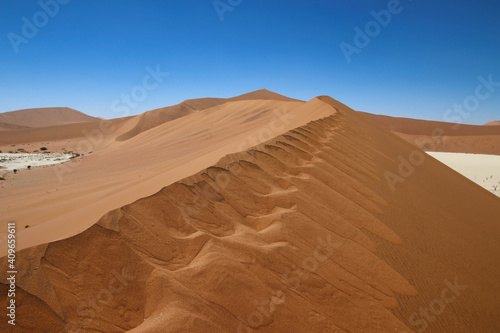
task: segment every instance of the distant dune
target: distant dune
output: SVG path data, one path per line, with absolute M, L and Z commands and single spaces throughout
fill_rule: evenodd
M 76 125 L 55 126 L 46 135 L 65 137 L 64 144 L 80 146 L 85 155 L 60 166 L 24 170 L 5 176 L 0 214 L 4 231 L 7 221 L 17 221 L 17 326 L 8 328 L 13 332 L 284 332 L 399 332 L 499 332 L 500 324 L 498 281 L 500 274 L 500 199 L 336 100 L 322 95 L 307 102 L 269 98 L 255 99 L 250 98 L 229 101 L 197 100 L 184 103 L 185 109 L 197 110 L 136 133 L 125 140 L 116 140 L 136 127 L 142 116 L 106 121 L 80 128 L 88 134 L 69 137 Z M 6 282 L 7 263 L 4 257 L 0 262 L 1 279 Z M 7 285 L 2 282 L 0 288 L 5 309 Z M 1 320 L 0 330 L 7 331 L 7 320 Z M 37 141 L 44 133 L 35 128 Z M 2 252 L 6 249 L 3 231 Z M 55 143 L 44 139 L 48 147 Z
M 4 123 L 0 122 L 0 130 L 13 130 L 29 128 L 30 127 L 17 125 L 6 123 Z
M 100 132 L 118 142 L 128 140 L 139 134 L 171 121 L 191 114 L 195 112 L 201 111 L 222 105 L 229 102 L 235 102 L 249 100 L 272 100 L 278 102 L 288 102 L 305 103 L 305 102 L 294 99 L 263 89 L 231 98 L 204 98 L 187 100 L 177 105 L 152 110 L 138 115 L 108 120 L 93 118 L 92 122 L 84 122 L 69 124 L 58 124 L 48 125 L 42 128 L 29 128 L 21 126 L 7 125 L 5 129 L 10 129 L 13 131 L 5 132 L 0 131 L 0 146 L 15 144 L 36 143 L 35 147 L 42 142 L 59 142 L 58 146 L 64 147 L 69 145 L 67 141 L 73 142 L 73 145 L 77 145 L 78 141 L 82 140 L 87 141 L 91 133 Z M 103 131 L 103 129 L 113 128 L 113 131 Z M 73 150 L 78 151 L 76 146 Z M 2 125 L 0 122 L 0 129 Z
M 89 116 L 83 113 L 73 109 L 65 107 L 54 107 L 50 108 L 40 108 L 26 109 L 2 113 L 0 113 L 0 123 L 3 123 L 15 126 L 36 128 L 84 122 L 98 121 L 99 118 Z M 2 126 L 0 126 L 0 129 L 9 129 Z
M 303 102 L 269 91 L 265 89 L 261 89 L 250 93 L 231 98 L 203 98 L 187 100 L 177 105 L 157 109 L 146 112 L 138 116 L 135 126 L 127 132 L 117 137 L 117 141 L 122 141 L 127 140 L 145 131 L 158 126 L 164 123 L 190 114 L 197 111 L 201 111 L 210 108 L 232 101 L 255 100 L 270 100 L 294 102 Z
M 266 89 L 261 89 L 255 91 L 238 96 L 226 99 L 228 101 L 254 100 L 271 100 L 291 102 L 304 102 L 304 101 L 292 98 L 270 91 Z
M 201 99 L 188 100 L 176 105 L 148 111 L 135 117 L 134 121 L 135 125 L 128 131 L 117 137 L 117 141 L 125 141 L 143 132 L 156 127 L 162 124 L 184 116 L 186 116 L 194 112 L 199 111 L 225 103 L 225 99 L 211 98 L 205 98 Z
M 88 141 L 91 134 L 96 132 L 103 133 L 102 128 L 111 128 L 116 129 L 126 125 L 134 117 L 126 117 L 107 120 L 101 120 L 89 122 L 75 123 L 35 128 L 25 128 L 7 131 L 0 131 L 0 146 L 8 146 L 14 144 L 36 143 L 35 147 L 42 143 L 48 143 L 60 142 L 64 146 L 70 144 L 63 144 L 69 141 L 73 144 L 75 152 L 79 150 L 76 146 L 81 140 Z
M 368 119 L 378 125 L 391 131 L 405 140 L 424 150 L 442 152 L 472 153 L 500 155 L 500 126 L 490 126 L 468 125 L 404 118 L 393 117 L 366 113 L 361 113 Z M 485 125 L 494 125 L 499 122 L 494 121 Z
M 483 125 L 486 126 L 498 126 L 500 125 L 500 121 L 491 121 L 485 124 Z

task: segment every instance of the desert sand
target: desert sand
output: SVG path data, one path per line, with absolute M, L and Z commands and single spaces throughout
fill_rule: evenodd
M 284 101 L 278 94 L 276 99 L 261 100 L 263 92 L 259 91 L 249 96 L 249 100 L 233 101 L 166 122 L 159 126 L 151 126 L 144 114 L 134 117 L 109 121 L 80 124 L 80 137 L 75 137 L 77 132 L 74 125 L 44 128 L 42 134 L 53 133 L 43 144 L 53 152 L 55 146 L 63 146 L 67 150 L 85 155 L 61 166 L 33 170 L 20 177 L 4 177 L 8 180 L 2 184 L 5 197 L 0 208 L 0 212 L 5 221 L 14 220 L 33 227 L 20 233 L 20 246 L 24 248 L 71 236 L 86 229 L 111 209 L 116 208 L 157 192 L 167 185 L 197 172 L 201 168 L 210 166 L 229 153 L 241 151 L 315 119 L 330 115 L 334 110 L 317 99 L 308 102 Z M 33 140 L 41 140 L 40 129 L 34 129 Z M 13 137 L 0 132 L 0 143 Z M 137 127 L 150 128 L 139 135 L 135 133 Z M 25 130 L 20 130 L 25 140 L 30 140 Z M 0 244 L 5 240 L 5 231 Z
M 68 124 L 85 122 L 98 121 L 100 118 L 92 117 L 74 109 L 63 107 L 53 107 L 51 108 L 33 108 L 1 113 L 0 116 L 0 129 L 35 128 Z M 11 128 L 7 128 L 10 124 Z
M 376 115 L 367 113 L 362 113 L 368 120 L 378 125 L 391 131 L 400 137 L 418 147 L 426 151 L 447 152 L 500 155 L 500 126 L 498 121 L 493 121 L 481 126 L 432 121 Z
M 259 91 L 231 100 L 194 100 L 184 115 L 182 105 L 129 118 L 26 130 L 10 130 L 25 138 L 21 147 L 34 148 L 43 143 L 52 151 L 65 148 L 85 155 L 70 162 L 10 176 L 3 182 L 2 223 L 17 221 L 19 245 L 17 284 L 20 304 L 15 332 L 399 332 L 496 332 L 500 330 L 500 296 L 496 285 L 500 272 L 500 199 L 359 113 L 329 97 L 321 96 L 304 103 L 265 91 Z M 14 143 L 0 133 L 0 144 L 9 147 Z M 386 175 L 392 174 L 399 180 L 390 186 Z M 65 126 L 80 126 L 81 135 L 69 130 Z M 402 160 L 413 163 L 406 169 L 401 167 Z M 1 273 L 7 272 L 4 258 Z M 0 284 L 4 296 L 7 285 Z
M 491 121 L 485 124 L 483 125 L 486 126 L 498 126 L 500 125 L 500 121 Z

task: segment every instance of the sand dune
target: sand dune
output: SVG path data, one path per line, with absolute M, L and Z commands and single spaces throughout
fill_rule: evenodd
M 116 130 L 125 126 L 133 117 L 126 117 L 109 120 L 103 120 L 62 125 L 51 126 L 36 128 L 28 128 L 6 131 L 0 131 L 0 147 L 5 149 L 14 144 L 20 147 L 24 144 L 31 144 L 40 143 L 53 144 L 59 142 L 64 145 L 64 142 L 69 142 L 75 145 L 83 139 L 86 139 L 86 135 L 98 131 L 102 132 L 101 128 L 113 128 Z M 75 147 L 75 152 L 79 150 L 77 147 Z
M 2 214 L 23 224 L 35 213 L 41 222 L 19 233 L 20 245 L 26 249 L 19 254 L 18 285 L 21 301 L 16 332 L 126 332 L 496 332 L 500 329 L 498 291 L 500 248 L 500 199 L 456 173 L 389 132 L 366 121 L 365 117 L 327 96 L 306 102 L 268 100 L 232 101 L 169 121 L 124 141 L 103 140 L 94 154 L 85 157 L 74 171 L 67 174 L 56 192 L 52 187 L 51 168 L 34 170 L 12 181 L 4 190 L 17 199 L 2 207 Z M 388 172 L 398 174 L 401 180 L 392 191 L 386 180 Z M 424 158 L 407 169 L 401 168 L 401 158 L 414 161 L 416 155 Z M 114 136 L 125 132 L 127 127 L 114 132 Z M 49 188 L 56 193 L 41 194 Z
M 304 102 L 298 100 L 292 99 L 264 89 L 260 90 L 230 98 L 204 98 L 188 100 L 173 106 L 152 110 L 139 115 L 137 120 L 133 128 L 127 132 L 117 137 L 117 141 L 122 141 L 127 140 L 143 132 L 158 126 L 169 121 L 185 116 L 197 111 L 201 111 L 232 101 L 259 100 L 267 100 Z
M 491 121 L 485 124 L 483 125 L 486 126 L 496 126 L 500 125 L 500 121 Z
M 125 141 L 143 132 L 158 126 L 164 123 L 190 114 L 194 112 L 203 110 L 207 108 L 222 104 L 225 102 L 223 99 L 209 98 L 203 99 L 189 100 L 173 106 L 152 110 L 144 113 L 139 116 L 134 127 L 125 133 L 117 137 L 117 141 Z
M 378 125 L 391 131 L 400 137 L 422 149 L 428 151 L 468 153 L 489 154 L 493 154 L 500 155 L 500 127 L 492 126 L 484 126 L 468 125 L 404 118 L 393 117 L 366 113 L 361 113 L 368 119 Z M 492 125 L 496 122 L 491 122 L 485 125 Z
M 48 126 L 41 128 L 29 128 L 5 124 L 13 131 L 5 132 L 0 132 L 0 149 L 7 150 L 12 143 L 21 148 L 29 148 L 27 143 L 36 148 L 42 143 L 50 149 L 57 151 L 66 146 L 73 146 L 73 151 L 80 153 L 85 153 L 90 151 L 85 151 L 86 145 L 78 146 L 82 139 L 86 141 L 93 141 L 93 133 L 99 132 L 107 137 L 117 141 L 125 141 L 141 133 L 178 118 L 186 116 L 194 112 L 205 110 L 229 102 L 251 100 L 268 100 L 304 103 L 304 102 L 263 89 L 231 98 L 204 98 L 188 100 L 176 105 L 152 110 L 136 116 L 131 116 L 109 120 L 104 120 L 96 118 L 92 122 L 88 122 L 60 125 Z
M 264 100 L 237 101 L 207 109 L 202 113 L 194 113 L 163 124 L 125 141 L 118 141 L 114 139 L 133 127 L 135 118 L 122 121 L 112 132 L 97 139 L 78 139 L 76 146 L 87 147 L 84 157 L 77 158 L 66 164 L 20 172 L 16 175 L 7 174 L 1 188 L 6 195 L 0 207 L 0 212 L 4 221 L 15 220 L 21 224 L 31 226 L 19 235 L 23 248 L 71 236 L 86 229 L 111 209 L 117 208 L 154 193 L 163 187 L 214 164 L 225 155 L 233 152 L 242 151 L 310 121 L 330 115 L 334 110 L 316 98 L 307 103 Z M 72 146 L 70 142 L 63 141 L 67 150 L 82 152 Z M 6 239 L 0 237 L 0 244 Z
M 16 125 L 22 127 L 34 127 L 32 128 L 52 126 L 75 123 L 95 121 L 99 121 L 99 118 L 92 117 L 73 109 L 65 107 L 54 107 L 52 108 L 42 108 L 26 109 L 2 113 L 0 113 L 0 122 L 12 125 Z
M 17 125 L 11 124 L 0 122 L 0 130 L 15 130 L 20 129 L 27 128 L 29 127 Z
M 304 102 L 301 100 L 295 99 L 270 91 L 266 89 L 260 89 L 255 91 L 226 99 L 227 101 L 231 101 L 254 100 L 272 100 L 290 102 Z

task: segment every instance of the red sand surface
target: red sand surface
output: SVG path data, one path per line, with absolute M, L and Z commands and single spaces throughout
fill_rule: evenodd
M 271 92 L 264 100 L 246 97 L 213 106 L 158 124 L 140 116 L 114 120 L 113 129 L 91 148 L 59 182 L 52 166 L 9 175 L 1 190 L 7 195 L 1 206 L 2 222 L 17 220 L 19 245 L 17 283 L 19 307 L 15 332 L 327 332 L 498 332 L 500 328 L 500 293 L 496 285 L 500 274 L 500 199 L 331 97 L 319 97 L 307 102 L 274 98 Z M 61 126 L 52 139 L 34 135 L 34 145 L 43 140 L 57 150 L 82 138 L 63 138 Z M 0 284 L 5 310 L 7 285 Z M 141 120 L 146 121 L 145 131 L 134 132 Z M 5 282 L 6 262 L 4 258 L 0 269 Z M 120 141 L 116 138 L 132 131 L 133 135 Z M 1 320 L 0 329 L 6 330 L 6 320 Z
M 64 107 L 54 107 L 52 108 L 42 108 L 26 109 L 8 112 L 0 113 L 0 129 L 13 129 L 25 127 L 34 128 L 68 124 L 94 121 L 98 121 L 99 119 L 70 108 Z
M 493 121 L 487 124 L 481 126 L 475 125 L 467 125 L 451 123 L 404 118 L 391 117 L 366 113 L 361 113 L 368 119 L 378 125 L 391 131 L 398 136 L 420 148 L 427 151 L 466 153 L 489 154 L 500 155 L 500 126 L 485 126 L 490 125 L 500 124 L 498 121 Z

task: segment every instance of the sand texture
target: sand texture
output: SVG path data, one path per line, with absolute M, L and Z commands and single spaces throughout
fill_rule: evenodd
M 24 250 L 18 253 L 18 324 L 11 332 L 396 332 L 498 332 L 500 328 L 500 295 L 497 284 L 500 273 L 500 199 L 363 116 L 330 97 L 320 96 L 307 102 L 273 99 L 272 95 L 265 98 L 233 100 L 167 121 L 120 141 L 116 138 L 135 129 L 141 116 L 118 120 L 115 128 L 58 183 L 53 166 L 22 172 L 7 180 L 2 191 L 8 195 L 1 208 L 2 217 L 18 222 L 19 244 Z M 397 175 L 399 182 L 388 184 L 388 173 Z M 413 161 L 409 168 L 401 167 L 402 160 Z M 2 275 L 6 270 L 5 257 L 0 264 Z M 3 319 L 0 330 L 7 329 Z M 0 284 L 4 296 L 6 285 Z

